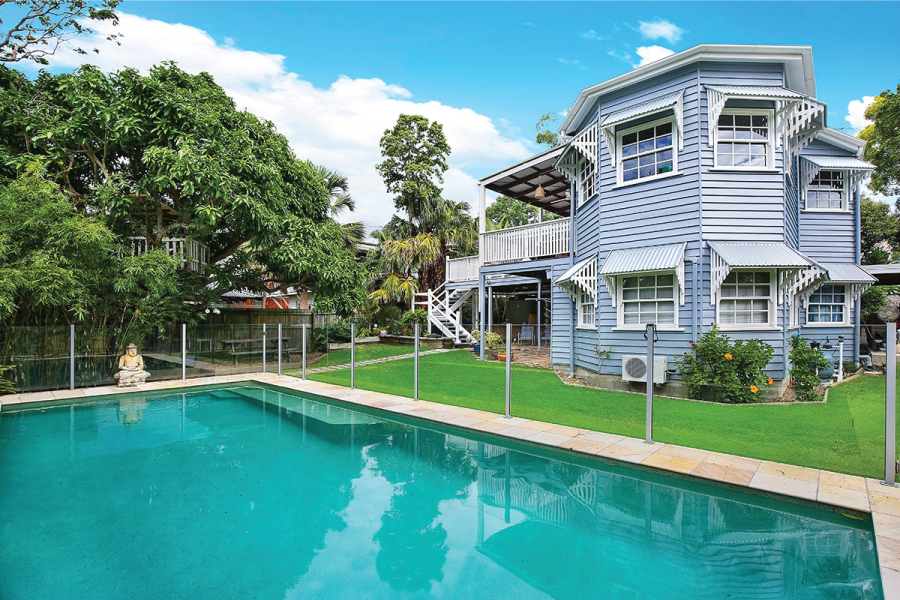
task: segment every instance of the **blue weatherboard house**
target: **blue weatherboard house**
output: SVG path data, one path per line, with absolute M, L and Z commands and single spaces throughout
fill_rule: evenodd
M 494 293 L 524 292 L 523 299 L 543 308 L 530 310 L 542 320 L 537 340 L 551 345 L 551 363 L 572 372 L 598 376 L 611 388 L 642 381 L 646 324 L 655 323 L 659 334 L 654 378 L 669 393 L 680 393 L 673 361 L 714 324 L 732 339 L 760 338 L 776 349 L 768 373 L 785 386 L 790 336 L 796 334 L 835 346 L 843 335 L 847 360 L 857 357 L 859 344 L 859 296 L 875 280 L 859 267 L 859 183 L 874 167 L 861 160 L 865 142 L 827 127 L 827 108 L 817 97 L 811 47 L 801 46 L 700 45 L 582 90 L 560 126 L 561 145 L 482 179 L 479 184 L 481 237 L 479 255 L 447 261 L 447 284 L 425 300 L 433 326 L 463 342 L 468 336 L 462 304 L 475 297 L 471 323 L 482 330 L 490 326 L 491 311 L 485 310 Z M 486 189 L 542 208 L 543 222 L 504 230 L 485 231 Z M 613 348 L 601 368 L 596 349 Z

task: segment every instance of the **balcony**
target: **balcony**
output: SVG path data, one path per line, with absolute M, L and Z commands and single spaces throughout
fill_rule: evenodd
M 482 256 L 484 264 L 508 263 L 556 256 L 570 253 L 570 218 L 561 218 L 552 221 L 487 232 L 481 235 Z
M 175 256 L 180 258 L 182 262 L 182 268 L 196 272 L 201 270 L 202 266 L 208 262 L 208 250 L 203 244 L 186 238 L 163 238 L 161 242 L 161 248 L 164 248 L 169 256 Z M 133 256 L 138 256 L 148 252 L 148 240 L 144 237 L 130 237 Z

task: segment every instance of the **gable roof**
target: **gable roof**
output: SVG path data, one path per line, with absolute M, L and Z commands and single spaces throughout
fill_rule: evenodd
M 816 94 L 811 46 L 746 45 L 724 44 L 702 44 L 656 61 L 585 89 L 579 95 L 572 107 L 568 110 L 559 130 L 561 134 L 566 135 L 575 130 L 585 118 L 594 98 L 607 94 L 699 60 L 714 62 L 759 62 L 780 63 L 784 65 L 786 80 L 786 87 L 807 96 L 815 98 Z

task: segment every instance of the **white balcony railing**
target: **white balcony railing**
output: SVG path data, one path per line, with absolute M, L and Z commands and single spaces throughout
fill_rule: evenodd
M 446 281 L 451 282 L 471 281 L 479 279 L 479 257 L 477 256 L 471 256 L 447 260 L 446 271 Z
M 570 218 L 562 218 L 551 221 L 512 228 L 487 232 L 481 235 L 484 263 L 500 263 L 534 259 L 570 253 Z
M 184 268 L 193 271 L 199 271 L 203 265 L 208 262 L 208 250 L 204 245 L 192 240 L 184 238 L 162 238 L 161 247 L 165 249 L 168 255 L 180 257 Z M 146 237 L 131 237 L 129 240 L 132 246 L 132 255 L 137 256 L 148 252 L 148 243 Z

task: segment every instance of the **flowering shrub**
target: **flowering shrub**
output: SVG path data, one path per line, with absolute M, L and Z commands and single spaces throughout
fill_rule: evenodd
M 696 342 L 691 341 L 692 351 L 675 361 L 687 388 L 688 397 L 700 400 L 711 386 L 718 387 L 725 401 L 737 403 L 759 402 L 765 394 L 760 392 L 763 385 L 771 385 L 773 381 L 764 370 L 774 353 L 774 348 L 758 339 L 744 340 L 737 340 L 733 343 L 714 326 L 711 331 L 705 334 Z
M 821 397 L 817 390 L 822 384 L 815 370 L 829 367 L 829 361 L 821 351 L 815 348 L 811 348 L 805 338 L 796 335 L 791 338 L 791 350 L 789 356 L 792 366 L 790 370 L 790 375 L 794 392 L 798 401 L 818 401 Z
M 503 338 L 498 334 L 491 332 L 485 332 L 485 348 L 498 348 L 504 344 Z M 470 341 L 474 344 L 479 344 L 481 339 L 481 332 L 478 330 L 473 330 L 470 335 Z

